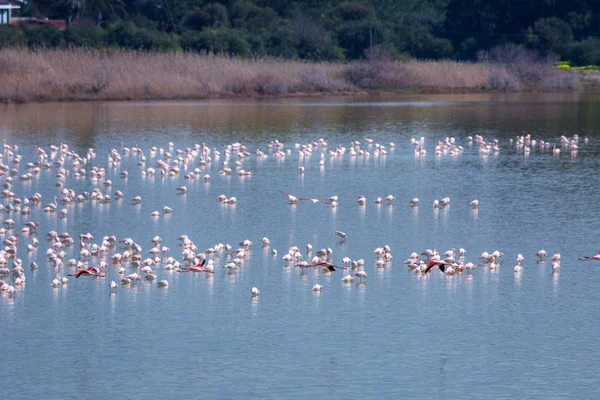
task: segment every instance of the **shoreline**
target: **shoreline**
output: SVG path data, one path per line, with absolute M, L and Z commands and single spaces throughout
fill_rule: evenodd
M 280 95 L 222 95 L 190 97 L 161 97 L 115 98 L 68 98 L 46 99 L 32 99 L 20 101 L 13 101 L 4 99 L 0 100 L 3 105 L 41 104 L 52 103 L 71 103 L 80 102 L 84 103 L 107 102 L 154 102 L 165 101 L 169 102 L 188 101 L 233 100 L 256 101 L 276 99 L 294 99 L 348 97 L 379 97 L 437 95 L 462 95 L 509 94 L 600 94 L 600 88 L 585 88 L 576 91 L 570 90 L 551 90 L 537 89 L 510 91 L 487 89 L 459 88 L 448 89 L 444 88 L 417 88 L 365 90 L 341 92 L 331 92 L 295 93 Z
M 30 103 L 90 101 L 132 101 L 295 98 L 334 96 L 353 96 L 395 94 L 408 95 L 435 94 L 517 93 L 540 92 L 574 93 L 600 92 L 600 74 L 560 70 L 546 64 L 506 64 L 410 61 L 365 61 L 346 64 L 336 63 L 319 63 L 266 59 L 243 59 L 230 57 L 177 52 L 173 53 L 148 53 L 128 51 L 103 52 L 83 49 L 59 50 L 46 49 L 35 51 L 23 49 L 0 49 L 0 76 L 4 79 L 0 89 L 0 103 Z

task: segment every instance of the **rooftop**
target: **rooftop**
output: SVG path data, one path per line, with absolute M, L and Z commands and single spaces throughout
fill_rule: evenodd
M 10 2 L 6 0 L 0 0 L 0 6 L 5 6 L 4 9 L 7 6 L 11 6 L 11 8 L 20 8 L 20 5 L 15 3 Z

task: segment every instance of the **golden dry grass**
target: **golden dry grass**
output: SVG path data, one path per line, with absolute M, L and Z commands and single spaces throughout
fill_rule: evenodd
M 280 96 L 325 93 L 345 93 L 367 89 L 430 88 L 441 90 L 458 89 L 487 89 L 518 90 L 525 87 L 538 87 L 560 90 L 577 88 L 577 76 L 567 71 L 550 72 L 546 67 L 532 66 L 513 68 L 507 65 L 446 62 L 358 62 L 349 64 L 317 63 L 263 59 L 245 59 L 177 52 L 171 53 L 150 53 L 127 51 L 101 51 L 79 49 L 67 50 L 50 50 L 5 49 L 0 51 L 0 101 L 11 102 L 42 101 L 170 99 L 194 99 L 239 96 Z
M 339 78 L 342 65 L 305 63 L 268 60 L 246 60 L 217 56 L 205 56 L 189 53 L 145 53 L 125 51 L 101 52 L 90 50 L 41 50 L 37 51 L 10 49 L 0 51 L 0 99 L 7 101 L 33 101 L 103 99 L 117 100 L 140 99 L 186 99 L 228 96 L 277 95 L 323 92 L 344 92 L 356 89 Z

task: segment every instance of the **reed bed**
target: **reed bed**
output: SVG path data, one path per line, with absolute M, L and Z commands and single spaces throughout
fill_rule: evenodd
M 7 49 L 0 51 L 0 101 L 11 102 L 88 100 L 193 99 L 245 96 L 283 96 L 348 93 L 374 89 L 428 88 L 443 91 L 455 89 L 488 90 L 520 90 L 528 88 L 559 90 L 577 90 L 580 80 L 577 72 L 558 70 L 542 64 L 512 65 L 483 63 L 433 62 L 412 61 L 406 62 L 357 62 L 348 64 L 318 63 L 264 59 L 243 59 L 231 57 L 178 52 L 168 53 L 150 53 L 118 50 L 102 51 L 79 49 L 42 50 Z

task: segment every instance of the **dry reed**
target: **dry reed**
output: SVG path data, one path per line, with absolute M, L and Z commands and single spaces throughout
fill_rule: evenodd
M 554 70 L 546 66 L 521 66 L 517 68 L 502 64 L 441 62 L 359 62 L 348 64 L 316 63 L 262 59 L 246 59 L 178 52 L 170 53 L 150 53 L 126 51 L 100 51 L 79 49 L 67 50 L 45 50 L 8 49 L 0 51 L 0 102 L 89 100 L 190 99 L 239 96 L 280 96 L 325 93 L 329 94 L 354 92 L 365 89 L 430 88 L 439 90 L 458 89 L 487 89 L 516 90 L 526 87 L 537 87 L 558 90 L 577 89 L 579 77 L 571 72 Z

